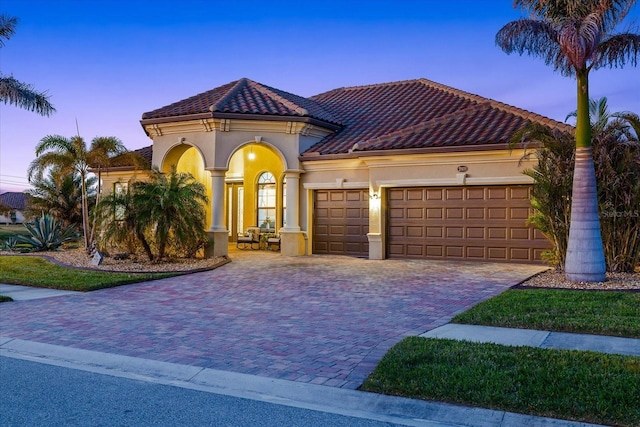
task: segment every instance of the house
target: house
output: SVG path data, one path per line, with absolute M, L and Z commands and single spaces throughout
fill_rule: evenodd
M 172 166 L 194 175 L 205 186 L 211 199 L 207 209 L 209 233 L 215 242 L 214 255 L 226 255 L 229 242 L 234 242 L 250 225 L 280 234 L 283 255 L 342 254 L 372 259 L 407 258 L 517 262 L 540 262 L 541 252 L 551 247 L 543 235 L 525 222 L 531 210 L 529 199 L 532 181 L 521 170 L 532 167 L 533 160 L 521 161 L 522 151 L 511 151 L 508 144 L 513 132 L 532 122 L 568 131 L 571 127 L 540 115 L 424 79 L 336 89 L 306 98 L 244 78 L 143 114 L 141 125 L 154 144 L 142 150 L 161 171 L 170 171 Z M 121 189 L 130 177 L 132 168 L 123 167 L 104 175 L 106 187 Z
M 23 223 L 25 219 L 24 214 L 26 207 L 26 194 L 21 192 L 7 192 L 0 194 L 0 206 L 7 207 L 11 210 L 7 213 L 0 214 L 0 223 L 9 224 Z

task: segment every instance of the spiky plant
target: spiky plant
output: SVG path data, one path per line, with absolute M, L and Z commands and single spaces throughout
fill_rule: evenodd
M 33 224 L 25 223 L 24 225 L 28 231 L 29 235 L 16 235 L 17 242 L 25 243 L 31 246 L 33 251 L 51 251 L 56 250 L 64 243 L 78 239 L 79 236 L 74 226 L 72 225 L 65 227 L 52 216 L 44 214 L 33 222 Z

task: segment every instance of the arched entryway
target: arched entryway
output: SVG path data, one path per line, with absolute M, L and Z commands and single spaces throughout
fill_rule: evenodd
M 285 165 L 279 152 L 266 144 L 249 143 L 237 150 L 231 157 L 225 177 L 225 222 L 229 231 L 229 242 L 235 242 L 238 235 L 245 232 L 248 227 L 259 226 L 264 233 L 276 233 L 285 225 L 286 193 Z
M 206 193 L 209 198 L 209 203 L 205 205 L 206 218 L 205 225 L 208 230 L 211 226 L 211 175 L 205 168 L 205 161 L 199 149 L 189 144 L 181 143 L 168 151 L 162 163 L 162 173 L 169 173 L 175 165 L 177 172 L 191 174 L 197 182 L 201 183 L 205 188 Z

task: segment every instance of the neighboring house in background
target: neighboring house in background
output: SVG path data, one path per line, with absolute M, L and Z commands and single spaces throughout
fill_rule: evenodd
M 23 223 L 25 219 L 24 214 L 26 207 L 26 203 L 27 197 L 25 193 L 19 192 L 7 192 L 0 194 L 0 204 L 9 207 L 12 211 L 8 214 L 0 215 L 0 223 L 5 224 L 19 224 Z
M 206 186 L 211 202 L 207 209 L 209 231 L 215 242 L 214 255 L 226 255 L 229 243 L 251 226 L 259 226 L 265 231 L 280 232 L 283 255 L 340 254 L 376 259 L 409 258 L 519 262 L 539 262 L 542 251 L 551 247 L 542 234 L 525 223 L 531 210 L 529 199 L 532 181 L 521 170 L 532 167 L 533 161 L 521 161 L 521 152 L 509 150 L 508 142 L 513 132 L 532 122 L 569 131 L 572 127 L 524 110 L 423 79 L 335 89 L 307 99 L 245 78 L 143 114 L 141 125 L 154 144 L 141 150 L 161 171 L 177 170 L 191 173 Z M 104 188 L 122 190 L 134 173 L 133 168 L 122 167 L 103 173 Z

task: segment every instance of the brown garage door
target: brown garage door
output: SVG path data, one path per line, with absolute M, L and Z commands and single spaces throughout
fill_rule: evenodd
M 314 205 L 313 252 L 317 254 L 337 254 L 364 257 L 368 257 L 368 241 L 367 237 L 369 220 L 368 215 L 368 190 L 355 190 L 315 190 Z
M 389 188 L 387 195 L 388 216 L 387 257 L 394 258 L 460 259 L 486 261 L 525 262 L 540 261 L 541 252 L 551 246 L 539 231 L 525 224 L 530 212 L 529 195 L 531 186 L 519 186 L 457 187 L 431 188 Z

